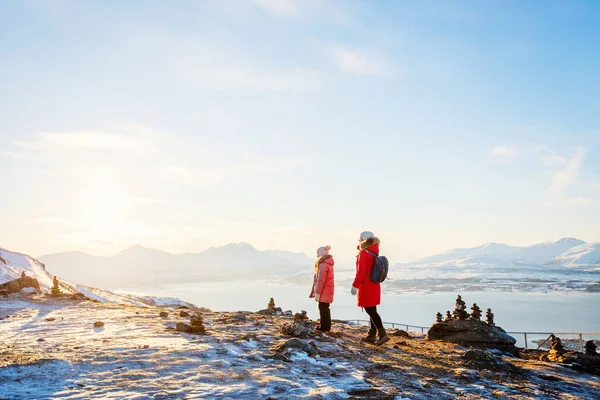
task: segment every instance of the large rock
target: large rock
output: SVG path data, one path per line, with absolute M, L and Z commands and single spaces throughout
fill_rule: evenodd
M 513 350 L 516 342 L 516 339 L 506 333 L 502 328 L 495 326 L 491 326 L 482 321 L 472 320 L 452 320 L 447 322 L 435 323 L 430 329 L 427 334 L 427 340 L 438 340 L 456 343 L 467 346 L 487 348 L 496 348 L 506 350 Z
M 305 352 L 308 356 L 315 356 L 318 354 L 316 345 L 310 341 L 310 343 L 300 339 L 294 338 L 287 341 L 281 345 L 276 349 L 276 353 L 284 354 L 295 351 L 300 351 Z
M 34 288 L 41 292 L 40 286 L 38 282 L 35 278 L 25 276 L 2 284 L 0 284 L 0 290 L 6 290 L 7 294 L 16 293 L 20 291 L 24 288 Z

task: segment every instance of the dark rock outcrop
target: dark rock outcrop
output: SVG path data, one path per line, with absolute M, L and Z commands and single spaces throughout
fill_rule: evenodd
M 2 284 L 0 284 L 0 290 L 6 290 L 7 294 L 10 294 L 20 292 L 24 288 L 30 287 L 35 289 L 41 292 L 41 288 L 38 281 L 34 278 L 29 277 L 25 276 Z
M 318 354 L 318 350 L 315 344 L 311 342 L 307 342 L 298 338 L 294 338 L 287 341 L 275 349 L 276 353 L 284 354 L 295 351 L 301 351 L 305 352 L 308 356 L 315 356 Z
M 447 322 L 437 323 L 432 326 L 427 334 L 427 340 L 438 340 L 456 343 L 463 345 L 485 348 L 495 348 L 505 350 L 514 351 L 515 347 L 516 339 L 506 333 L 502 328 L 489 325 L 482 321 L 472 320 L 453 320 Z

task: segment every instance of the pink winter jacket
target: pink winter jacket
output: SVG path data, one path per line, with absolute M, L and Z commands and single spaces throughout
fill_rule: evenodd
M 318 259 L 315 265 L 315 272 L 310 298 L 316 298 L 317 301 L 327 303 L 332 303 L 334 298 L 334 260 L 331 255 L 327 255 Z

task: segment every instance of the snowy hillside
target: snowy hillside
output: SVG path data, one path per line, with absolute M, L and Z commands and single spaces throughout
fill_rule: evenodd
M 42 291 L 48 292 L 52 286 L 53 274 L 46 267 L 43 263 L 25 254 L 9 251 L 0 247 L 0 283 L 11 281 L 19 278 L 24 271 L 27 277 L 35 278 L 39 283 Z M 65 293 L 81 293 L 94 300 L 102 302 L 136 305 L 184 305 L 185 303 L 177 299 L 130 295 L 124 295 L 77 284 L 63 279 L 59 274 L 61 291 Z
M 173 254 L 159 250 L 136 246 L 109 257 L 92 256 L 81 252 L 69 252 L 43 256 L 38 258 L 57 274 L 71 280 L 102 287 L 119 288 L 148 285 L 248 279 L 257 279 L 264 280 L 293 274 L 307 269 L 311 270 L 314 261 L 304 254 L 278 250 L 260 251 L 246 243 L 238 243 L 209 249 L 199 253 Z
M 393 265 L 390 272 L 390 288 L 400 290 L 429 290 L 433 291 L 460 290 L 511 290 L 534 291 L 557 291 L 584 290 L 600 281 L 600 243 L 588 244 L 578 239 L 566 238 L 550 243 L 544 243 L 526 247 L 518 247 L 495 243 L 468 249 L 457 249 L 409 263 Z

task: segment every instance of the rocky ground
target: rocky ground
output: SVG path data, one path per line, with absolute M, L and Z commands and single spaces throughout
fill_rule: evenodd
M 281 333 L 281 327 L 292 322 L 293 316 L 265 315 L 247 312 L 206 312 L 202 314 L 207 335 L 182 334 L 174 329 L 178 322 L 190 323 L 190 316 L 181 316 L 182 309 L 146 306 L 132 306 L 54 299 L 38 295 L 13 295 L 0 301 L 0 398 L 19 399 L 71 398 L 138 399 L 154 398 L 183 399 L 203 398 L 272 399 L 316 398 L 329 399 L 347 398 L 392 399 L 485 399 L 489 398 L 532 399 L 599 399 L 600 377 L 575 371 L 560 364 L 538 361 L 537 356 L 521 359 L 496 350 L 492 352 L 474 351 L 456 344 L 425 340 L 421 334 L 409 338 L 397 336 L 380 348 L 361 344 L 359 338 L 366 333 L 367 328 L 335 322 L 333 335 L 313 334 L 308 338 L 288 342 L 291 338 Z M 104 322 L 104 327 L 94 328 L 94 322 Z M 160 312 L 168 312 L 166 317 L 159 317 Z

